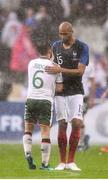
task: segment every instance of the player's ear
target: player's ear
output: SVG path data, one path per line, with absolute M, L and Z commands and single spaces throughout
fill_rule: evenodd
M 52 60 L 54 60 L 54 54 L 52 50 L 51 59 Z
M 51 60 L 53 58 L 53 54 L 52 49 L 49 49 L 50 57 Z

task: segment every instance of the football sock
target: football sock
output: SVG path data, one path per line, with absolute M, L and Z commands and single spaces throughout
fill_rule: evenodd
M 58 135 L 58 144 L 60 156 L 60 162 L 65 163 L 66 163 L 66 154 L 67 140 L 66 129 L 61 129 L 63 130 L 59 130 Z
M 42 161 L 42 163 L 46 166 L 47 166 L 49 161 L 51 150 L 51 143 L 49 138 L 44 138 L 43 140 L 42 138 L 41 147 Z
M 77 147 L 79 141 L 80 135 L 80 128 L 74 128 L 76 129 L 73 128 L 70 135 L 69 144 L 69 150 L 68 161 L 67 162 L 69 163 L 74 162 L 74 158 Z
M 32 148 L 32 134 L 28 132 L 26 132 L 25 134 L 24 132 L 23 140 L 23 144 L 25 155 L 26 156 L 28 155 L 26 154 L 31 154 Z

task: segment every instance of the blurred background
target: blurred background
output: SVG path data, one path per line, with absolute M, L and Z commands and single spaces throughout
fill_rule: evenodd
M 59 24 L 63 21 L 70 21 L 73 25 L 75 37 L 83 41 L 89 45 L 90 51 L 90 60 L 94 66 L 96 87 L 95 96 L 94 98 L 95 104 L 87 113 L 85 119 L 86 131 L 89 135 L 91 144 L 108 144 L 108 104 L 107 97 L 103 101 L 101 98 L 102 93 L 105 91 L 108 86 L 108 0 L 40 0 L 0 0 L 0 142 L 12 141 L 15 142 L 17 141 L 22 142 L 23 127 L 23 123 L 24 103 L 26 98 L 27 90 L 27 66 L 30 60 L 35 58 L 39 55 L 37 50 L 33 46 L 31 39 L 31 34 L 34 29 L 37 29 L 37 34 L 43 31 L 49 38 L 52 43 L 58 39 L 58 28 Z M 34 134 L 34 142 L 38 142 L 40 134 L 38 132 L 40 127 L 36 127 L 38 128 Z M 51 136 L 54 137 L 53 134 L 57 129 L 57 125 L 54 117 L 54 124 L 52 129 Z M 52 137 L 52 142 L 56 143 L 58 141 Z

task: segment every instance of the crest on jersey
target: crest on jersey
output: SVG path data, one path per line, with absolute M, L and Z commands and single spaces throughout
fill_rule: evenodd
M 73 53 L 73 59 L 74 61 L 78 60 L 77 53 L 78 52 L 74 50 Z
M 77 53 L 74 49 L 73 54 L 73 58 L 76 58 L 77 54 Z

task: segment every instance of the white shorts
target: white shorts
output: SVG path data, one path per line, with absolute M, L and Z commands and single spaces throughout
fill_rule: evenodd
M 78 95 L 66 96 L 65 97 L 61 96 L 56 96 L 55 99 L 55 107 L 56 117 L 57 121 L 64 119 L 65 119 L 66 122 L 70 122 L 71 120 L 75 118 L 78 119 L 83 120 L 83 95 L 79 94 Z

